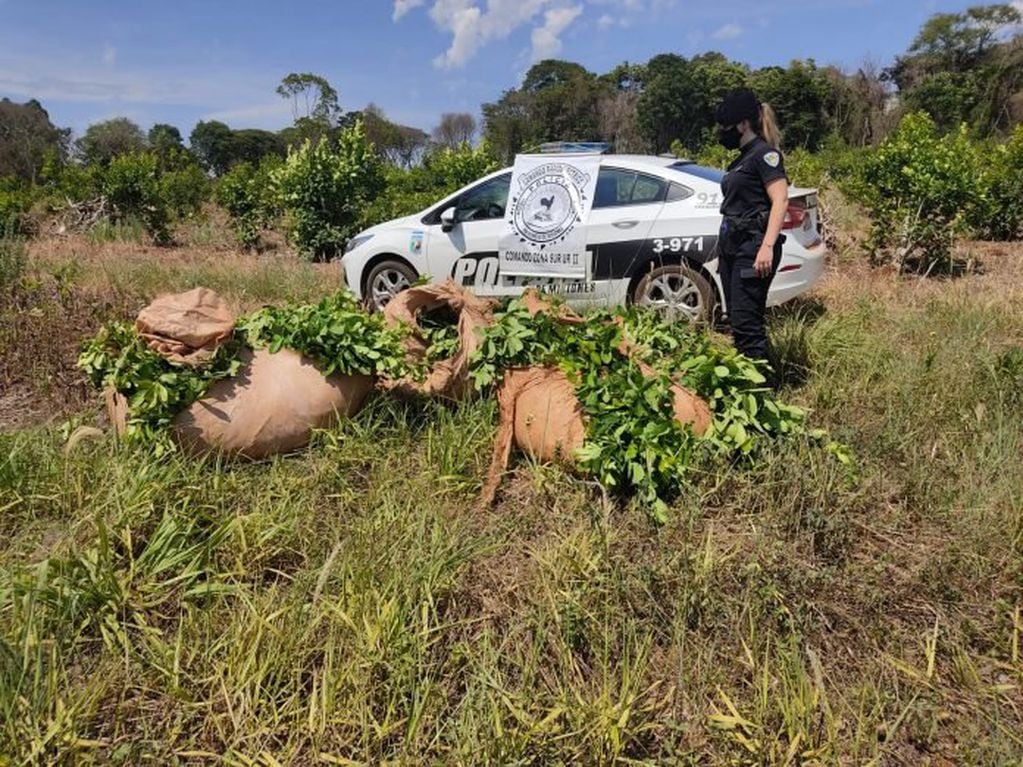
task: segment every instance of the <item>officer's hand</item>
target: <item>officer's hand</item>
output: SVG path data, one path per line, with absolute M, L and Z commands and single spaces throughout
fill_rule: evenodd
M 774 253 L 772 248 L 762 245 L 758 251 L 753 267 L 759 276 L 763 278 L 771 275 L 773 267 Z

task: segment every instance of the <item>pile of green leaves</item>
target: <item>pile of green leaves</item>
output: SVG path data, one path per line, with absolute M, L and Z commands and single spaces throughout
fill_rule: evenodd
M 712 459 L 751 456 L 766 439 L 803 432 L 805 415 L 801 409 L 778 402 L 757 365 L 728 347 L 715 345 L 704 331 L 665 323 L 652 313 L 630 308 L 592 314 L 580 325 L 567 325 L 544 313 L 531 316 L 520 301 L 514 300 L 495 314 L 495 323 L 483 332 L 481 343 L 470 362 L 472 378 L 479 389 L 496 384 L 504 368 L 547 364 L 561 368 L 573 383 L 587 419 L 587 439 L 577 456 L 580 468 L 596 477 L 610 491 L 635 493 L 657 521 L 664 521 L 666 502 L 682 488 L 692 467 Z M 703 438 L 674 420 L 672 382 L 693 390 L 707 401 L 713 413 L 713 429 Z M 617 350 L 623 339 L 634 347 L 634 354 L 626 357 Z M 648 362 L 656 374 L 644 375 L 636 361 Z
M 430 367 L 437 362 L 451 358 L 457 353 L 460 345 L 460 339 L 458 333 L 458 316 L 449 311 L 443 312 L 439 311 L 429 312 L 421 312 L 417 318 L 419 331 L 427 345 L 425 360 L 426 365 Z
M 238 321 L 237 327 L 248 343 L 255 347 L 267 346 L 273 354 L 283 348 L 293 349 L 316 361 L 325 375 L 337 373 L 344 375 L 385 375 L 399 377 L 407 373 L 401 331 L 386 328 L 382 314 L 368 314 L 348 291 L 337 291 L 316 304 L 273 307 L 266 307 Z
M 293 349 L 316 361 L 324 375 L 388 375 L 399 377 L 407 373 L 401 331 L 386 328 L 381 314 L 368 315 L 350 293 L 339 291 L 312 305 L 266 307 L 237 321 L 234 338 L 219 347 L 207 364 L 196 367 L 173 364 L 147 346 L 130 323 L 112 322 L 84 344 L 77 363 L 97 389 L 114 388 L 128 399 L 130 415 L 125 436 L 129 441 L 154 445 L 158 453 L 173 449 L 165 431 L 177 413 L 203 397 L 212 382 L 238 373 L 240 350 L 245 347 L 268 347 L 273 354 L 283 348 Z
M 640 359 L 668 375 L 706 400 L 714 416 L 713 428 L 707 439 L 719 452 L 752 455 L 764 438 L 794 434 L 803 430 L 806 414 L 801 408 L 778 401 L 757 364 L 728 345 L 714 343 L 708 334 L 686 325 L 667 325 L 654 314 L 632 308 L 618 313 L 626 338 Z
M 78 365 L 86 374 L 93 385 L 99 389 L 114 388 L 128 399 L 129 417 L 125 436 L 129 441 L 152 445 L 158 454 L 172 449 L 165 429 L 177 414 L 202 397 L 213 382 L 234 375 L 240 366 L 238 358 L 239 345 L 237 341 L 230 341 L 220 346 L 209 361 L 198 367 L 174 364 L 147 346 L 130 323 L 112 322 L 102 328 L 96 336 L 86 342 L 78 359 Z

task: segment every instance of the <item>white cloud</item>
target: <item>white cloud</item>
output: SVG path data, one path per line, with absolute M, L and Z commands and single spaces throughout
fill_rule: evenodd
M 545 20 L 543 25 L 534 29 L 531 38 L 533 60 L 539 60 L 555 57 L 563 47 L 559 35 L 583 13 L 583 5 L 559 8 L 548 10 L 545 14 Z
M 460 67 L 469 60 L 487 43 L 504 38 L 520 27 L 531 22 L 538 14 L 556 4 L 554 0 L 487 0 L 485 11 L 473 0 L 435 0 L 430 12 L 430 17 L 438 28 L 452 33 L 452 41 L 447 51 L 435 58 L 434 63 L 438 68 L 449 69 Z
M 722 41 L 735 39 L 742 35 L 744 31 L 743 27 L 735 23 L 726 23 L 711 34 L 713 39 Z
M 105 44 L 103 49 L 102 56 L 102 62 L 108 66 L 112 66 L 116 63 L 117 53 L 117 49 L 113 46 L 109 44 Z
M 651 16 L 673 7 L 678 0 L 393 0 L 393 17 L 396 22 L 417 7 L 429 5 L 429 16 L 437 28 L 452 35 L 447 50 L 435 57 L 433 63 L 437 68 L 450 70 L 462 67 L 489 43 L 506 38 L 521 27 L 530 27 L 533 59 L 556 55 L 562 49 L 561 34 L 588 9 L 600 16 L 595 23 L 603 31 L 616 25 L 627 29 L 638 15 Z
M 425 0 L 394 0 L 393 19 L 396 23 L 398 21 L 410 11 L 424 4 Z

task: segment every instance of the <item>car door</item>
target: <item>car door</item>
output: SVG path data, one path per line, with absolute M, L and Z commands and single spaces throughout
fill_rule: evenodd
M 452 277 L 457 283 L 465 285 L 481 295 L 492 295 L 500 293 L 498 267 L 498 241 L 505 227 L 504 216 L 512 174 L 508 172 L 482 182 L 464 192 L 448 207 L 455 207 L 455 225 L 447 232 L 440 221 L 441 210 L 434 211 L 435 216 L 428 219 L 426 243 L 426 258 L 431 277 L 437 282 Z
M 586 299 L 600 303 L 618 303 L 624 300 L 629 277 L 635 264 L 643 255 L 651 229 L 663 209 L 668 184 L 666 180 L 644 172 L 604 165 L 599 172 L 593 205 L 587 223 L 587 247 L 591 254 L 589 279 L 592 283 Z

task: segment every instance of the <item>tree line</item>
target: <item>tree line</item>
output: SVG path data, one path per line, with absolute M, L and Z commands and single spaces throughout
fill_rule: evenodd
M 68 129 L 55 127 L 38 101 L 17 104 L 7 99 L 0 101 L 0 175 L 35 181 L 47 163 L 105 164 L 121 153 L 149 151 L 178 164 L 190 159 L 217 177 L 239 162 L 257 163 L 268 154 L 281 157 L 304 141 L 330 137 L 359 120 L 378 153 L 391 164 L 407 168 L 419 164 L 432 149 L 472 143 L 480 132 L 496 155 L 507 162 L 519 151 L 555 140 L 604 140 L 621 152 L 666 152 L 675 147 L 695 154 L 711 139 L 714 107 L 726 90 L 749 86 L 773 106 L 785 131 L 785 147 L 815 150 L 830 138 L 854 147 L 878 144 L 908 111 L 926 111 L 945 132 L 966 123 L 976 138 L 1006 133 L 1023 120 L 1023 39 L 1020 13 L 1010 4 L 994 4 L 934 15 L 924 24 L 906 51 L 885 68 L 866 64 L 850 73 L 809 59 L 755 69 L 713 51 L 688 58 L 672 53 L 658 54 L 645 63 L 623 63 L 599 75 L 572 61 L 546 60 L 531 66 L 520 85 L 481 107 L 483 129 L 471 114 L 445 114 L 431 132 L 393 122 L 375 105 L 345 113 L 337 92 L 325 78 L 311 73 L 289 73 L 276 90 L 291 103 L 294 123 L 279 131 L 233 128 L 218 120 L 200 121 L 189 134 L 187 148 L 179 128 L 159 123 L 146 132 L 125 117 L 93 124 L 74 142 Z
M 1004 170 L 1017 167 L 1019 139 L 988 147 L 983 142 L 1008 135 L 1023 122 L 1023 39 L 1020 13 L 1010 5 L 994 4 L 931 16 L 903 54 L 885 68 L 865 65 L 850 73 L 809 60 L 755 69 L 713 51 L 689 58 L 672 53 L 658 54 L 643 64 L 623 63 L 600 75 L 570 61 L 544 60 L 530 67 L 521 84 L 482 106 L 482 123 L 471 114 L 445 114 L 430 132 L 391 121 L 377 105 L 344 111 L 338 92 L 323 76 L 291 72 L 275 91 L 291 105 L 293 122 L 280 131 L 235 128 L 216 120 L 199 121 L 186 138 L 175 125 L 155 124 L 147 131 L 123 116 L 90 125 L 79 138 L 54 124 L 40 102 L 0 101 L 0 235 L 32 230 L 31 208 L 53 213 L 64 204 L 86 208 L 79 220 L 140 221 L 157 242 L 168 242 L 172 221 L 194 215 L 211 196 L 228 211 L 241 244 L 258 248 L 262 230 L 283 220 L 299 250 L 317 258 L 336 257 L 346 238 L 361 226 L 412 212 L 546 141 L 605 140 L 619 152 L 675 152 L 715 163 L 728 159 L 713 140 L 713 109 L 727 89 L 751 87 L 778 112 L 792 171 L 818 173 L 825 157 L 834 179 L 849 169 L 848 178 L 861 178 L 861 149 L 905 141 L 896 131 L 907 115 L 926 114 L 927 140 L 937 155 L 954 156 L 968 141 L 988 197 L 998 204 L 976 207 L 976 221 L 996 210 L 1012 212 L 1006 232 L 1014 231 L 1019 206 L 1010 206 L 1016 187 Z M 983 159 L 1005 155 L 1010 165 L 988 168 Z

